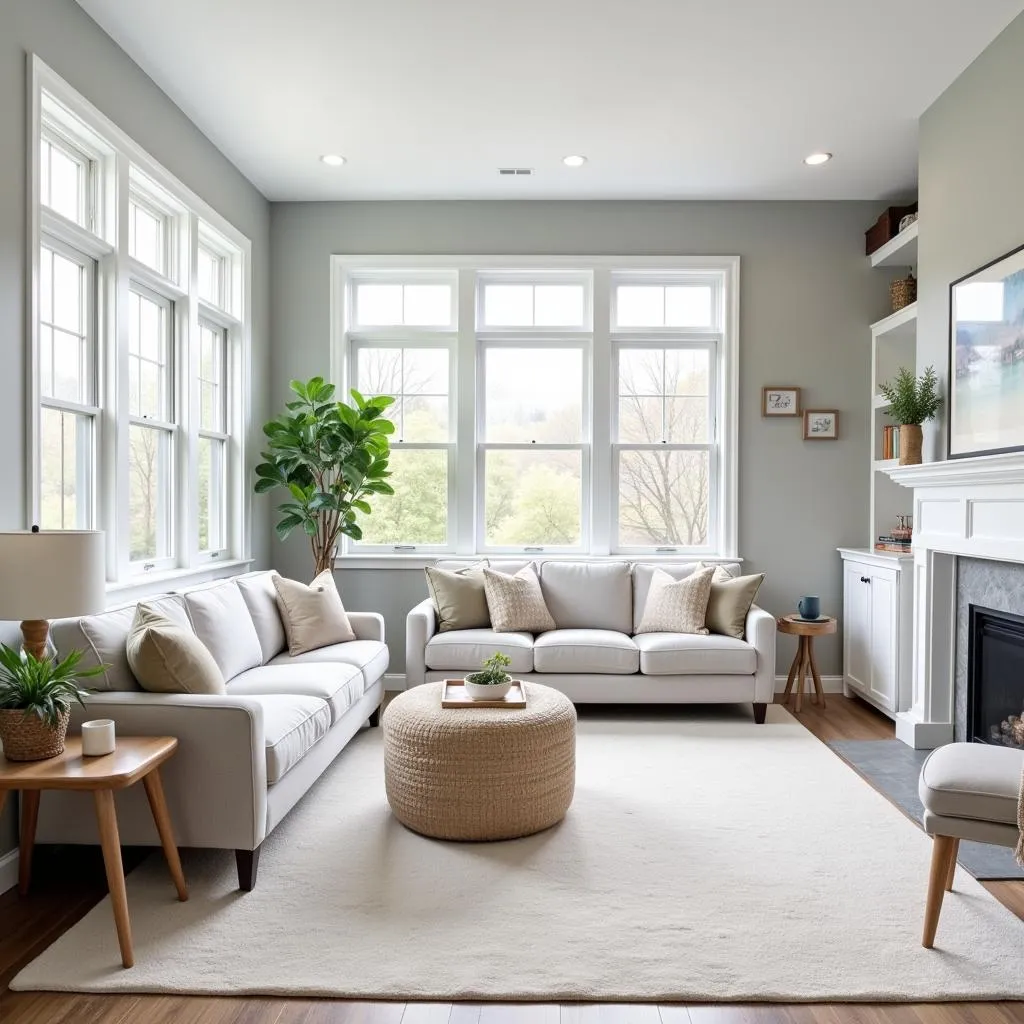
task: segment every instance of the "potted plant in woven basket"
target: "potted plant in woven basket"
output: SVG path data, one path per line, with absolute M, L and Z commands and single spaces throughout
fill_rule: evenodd
M 468 675 L 465 679 L 466 694 L 473 700 L 499 700 L 507 694 L 513 682 L 512 678 L 505 670 L 511 662 L 510 658 L 498 651 L 491 658 L 484 661 L 482 670 Z
M 909 368 L 904 367 L 899 370 L 893 382 L 883 383 L 880 387 L 881 394 L 890 404 L 889 415 L 900 424 L 899 439 L 899 465 L 916 465 L 922 462 L 923 423 L 933 418 L 941 408 L 942 400 L 938 393 L 937 374 L 931 365 L 919 379 Z
M 79 688 L 77 680 L 100 673 L 104 670 L 102 666 L 85 671 L 76 671 L 83 652 L 73 651 L 61 661 L 45 656 L 40 659 L 27 652 L 23 654 L 0 644 L 0 738 L 5 756 L 11 761 L 29 761 L 46 759 L 63 753 L 72 701 L 76 700 L 84 706 L 85 691 Z

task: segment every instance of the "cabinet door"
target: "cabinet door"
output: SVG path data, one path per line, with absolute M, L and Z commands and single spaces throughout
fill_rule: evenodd
M 868 566 L 845 561 L 844 566 L 844 671 L 847 683 L 866 692 L 871 692 L 871 584 Z
M 895 708 L 897 679 L 895 641 L 896 637 L 897 583 L 893 575 L 888 573 L 877 573 L 872 575 L 870 609 L 870 628 L 871 694 L 881 704 L 890 709 Z

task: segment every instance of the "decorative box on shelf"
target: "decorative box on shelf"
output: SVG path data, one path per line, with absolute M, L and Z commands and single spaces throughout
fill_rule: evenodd
M 883 212 L 874 225 L 865 232 L 866 242 L 866 255 L 870 255 L 891 239 L 898 233 L 901 220 L 905 217 L 918 211 L 918 206 L 916 202 L 907 206 L 896 206 L 890 207 Z

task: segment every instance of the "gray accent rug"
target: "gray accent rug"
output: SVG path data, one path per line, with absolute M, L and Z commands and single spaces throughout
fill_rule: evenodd
M 918 780 L 921 766 L 930 751 L 915 750 L 902 742 L 895 740 L 832 740 L 827 744 L 844 760 L 918 824 L 923 820 L 923 807 L 918 796 Z M 960 844 L 958 863 L 979 880 L 1024 879 L 1024 871 L 1016 864 L 1012 849 L 966 841 Z

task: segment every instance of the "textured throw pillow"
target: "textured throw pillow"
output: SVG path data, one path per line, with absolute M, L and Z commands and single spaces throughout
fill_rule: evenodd
M 706 617 L 706 623 L 711 633 L 729 636 L 739 639 L 745 639 L 745 620 L 758 591 L 765 578 L 764 573 L 735 577 L 718 565 L 714 570 Z
M 492 629 L 497 632 L 521 632 L 539 633 L 556 629 L 556 624 L 545 603 L 539 579 L 534 569 L 528 565 L 512 576 L 487 568 L 483 569 L 486 600 Z
M 145 604 L 139 603 L 125 643 L 128 663 L 140 686 L 147 691 L 165 693 L 196 693 L 225 694 L 224 678 L 213 656 L 192 631 Z
M 278 576 L 272 577 L 277 594 L 278 605 L 288 644 L 289 654 L 293 656 L 334 644 L 352 641 L 356 639 L 336 586 L 331 569 L 322 572 L 308 585 Z
M 682 580 L 675 580 L 672 576 L 660 569 L 654 570 L 641 623 L 636 633 L 666 632 L 700 634 L 708 634 L 706 616 L 714 569 L 698 569 Z
M 429 593 L 437 615 L 439 632 L 478 628 L 489 628 L 490 620 L 485 593 L 483 570 L 488 563 L 480 562 L 462 569 L 453 571 L 432 567 L 424 567 Z

